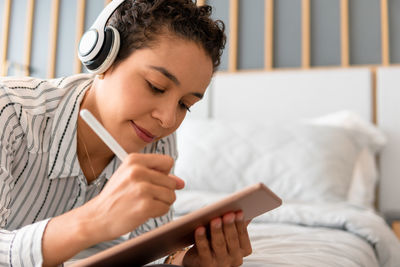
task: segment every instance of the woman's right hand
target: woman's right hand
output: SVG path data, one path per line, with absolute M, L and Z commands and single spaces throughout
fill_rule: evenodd
M 86 219 L 90 222 L 88 231 L 92 231 L 96 239 L 95 243 L 114 239 L 133 230 L 151 218 L 162 216 L 168 212 L 176 197 L 175 190 L 184 188 L 184 181 L 175 176 L 169 174 L 174 162 L 172 158 L 166 155 L 154 154 L 130 154 L 122 163 L 117 170 L 109 180 L 100 194 L 81 207 L 85 209 Z
M 79 252 L 91 246 L 101 242 L 114 239 L 133 230 L 151 218 L 163 215 L 169 211 L 170 207 L 175 200 L 175 190 L 184 188 L 184 182 L 177 177 L 169 174 L 173 164 L 173 159 L 168 156 L 153 154 L 130 154 L 123 162 L 107 183 L 99 195 L 89 201 L 85 205 L 53 218 L 47 224 L 42 240 L 43 266 L 55 266 L 69 259 Z

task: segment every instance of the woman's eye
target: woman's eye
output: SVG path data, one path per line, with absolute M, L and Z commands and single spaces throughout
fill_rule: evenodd
M 158 88 L 148 81 L 147 82 L 149 87 L 154 93 L 159 94 L 165 93 L 165 90 L 163 90 Z M 189 106 L 184 103 L 185 102 L 180 101 L 179 103 L 180 107 L 184 110 L 186 110 L 190 112 L 191 111 Z
M 164 90 L 158 88 L 149 82 L 147 82 L 149 86 L 152 90 L 153 92 L 158 93 L 164 93 Z
M 185 104 L 182 102 L 178 103 L 180 104 L 181 108 L 187 110 L 189 112 L 191 112 L 190 107 Z

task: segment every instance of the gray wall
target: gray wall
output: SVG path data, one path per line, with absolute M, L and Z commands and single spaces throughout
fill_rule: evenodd
M 350 64 L 381 64 L 380 26 L 380 5 L 378 0 L 350 0 L 349 4 L 350 42 Z M 340 0 L 311 0 L 311 66 L 335 66 L 340 65 Z M 275 27 L 274 40 L 274 68 L 301 67 L 301 0 L 276 0 L 274 8 L 274 23 Z M 264 65 L 264 0 L 239 0 L 239 18 L 238 69 L 262 69 Z M 72 74 L 75 54 L 76 5 L 77 1 L 69 0 L 60 0 L 59 33 L 57 51 L 56 77 Z M 35 20 L 33 30 L 33 38 L 31 72 L 32 76 L 46 77 L 48 61 L 49 28 L 51 0 L 38 0 L 35 5 Z M 12 18 L 10 22 L 10 31 L 8 57 L 9 61 L 22 64 L 24 47 L 26 0 L 13 0 L 12 5 Z M 400 13 L 400 0 L 389 0 L 390 40 L 391 49 L 390 54 L 391 63 L 400 63 L 400 16 L 396 15 Z M 229 31 L 229 0 L 208 0 L 207 3 L 214 6 L 214 12 L 213 17 L 223 20 Z M 85 28 L 89 27 L 103 7 L 105 0 L 87 0 Z M 228 65 L 228 52 L 230 45 L 228 43 L 222 58 L 221 70 L 226 70 Z M 0 28 L 3 22 L 4 0 L 0 0 Z M 16 72 L 11 68 L 8 74 L 12 75 Z

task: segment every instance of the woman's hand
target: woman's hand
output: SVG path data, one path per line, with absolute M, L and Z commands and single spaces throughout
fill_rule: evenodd
M 181 179 L 168 174 L 173 164 L 173 159 L 168 156 L 152 154 L 130 154 L 110 179 L 100 194 L 82 206 L 56 217 L 52 218 L 47 225 L 42 239 L 43 266 L 55 266 L 65 261 L 86 248 L 103 241 L 114 239 L 138 227 L 150 218 L 163 215 L 168 212 L 171 205 L 175 200 L 175 189 L 183 189 L 184 183 Z
M 92 227 L 96 228 L 96 234 L 100 240 L 96 242 L 114 239 L 128 232 L 133 230 L 151 218 L 161 216 L 167 213 L 176 198 L 175 191 L 184 187 L 184 182 L 175 176 L 169 174 L 173 164 L 173 159 L 169 156 L 153 154 L 130 154 L 123 162 L 107 183 L 100 194 L 87 203 L 87 209 L 93 222 Z
M 243 258 L 251 254 L 252 250 L 250 241 L 247 230 L 247 226 L 249 222 L 244 222 L 242 211 L 235 213 L 227 213 L 221 218 L 215 218 L 210 223 L 210 236 L 208 239 L 205 227 L 200 227 L 195 230 L 195 244 L 191 249 L 187 251 L 183 258 L 183 266 L 225 267 L 238 266 L 242 265 L 243 261 Z

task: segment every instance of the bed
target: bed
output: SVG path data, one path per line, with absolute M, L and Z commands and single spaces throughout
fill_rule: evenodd
M 238 72 L 238 27 L 229 27 L 229 44 L 228 73 L 217 73 L 203 101 L 194 107 L 178 133 L 179 157 L 175 167 L 176 174 L 186 180 L 187 187 L 178 193 L 174 209 L 178 217 L 216 200 L 249 184 L 262 181 L 283 198 L 284 203 L 280 208 L 254 219 L 249 227 L 254 253 L 245 259 L 243 266 L 400 266 L 400 244 L 382 217 L 383 213 L 395 211 L 400 214 L 399 202 L 400 174 L 400 124 L 398 118 L 400 107 L 393 99 L 400 99 L 399 84 L 400 68 L 358 68 L 350 67 L 350 39 L 349 28 L 348 0 L 340 1 L 341 40 L 340 45 L 341 69 L 327 69 L 309 70 L 311 66 L 310 1 L 302 0 L 301 19 L 302 31 L 301 67 L 306 70 L 274 71 L 274 59 L 277 55 L 274 48 L 275 17 L 273 0 L 265 0 L 265 68 L 271 72 L 260 71 Z M 22 42 L 27 45 L 17 53 L 29 55 L 15 63 L 8 52 L 8 34 L 11 0 L 6 0 L 4 7 L 3 37 L 1 75 L 22 73 L 29 75 L 31 70 L 37 70 L 34 74 L 51 77 L 57 76 L 56 66 L 65 66 L 67 74 L 82 72 L 78 58 L 73 66 L 72 57 L 57 62 L 58 27 L 51 27 L 47 56 L 48 66 L 40 62 L 32 68 L 30 56 L 32 41 Z M 382 65 L 390 65 L 388 33 L 389 24 L 387 0 L 381 0 L 382 46 Z M 84 31 L 85 1 L 80 1 L 77 7 L 76 42 Z M 58 25 L 59 1 L 52 1 L 53 5 L 36 1 L 52 14 L 50 24 Z M 230 16 L 234 19 L 228 23 L 239 23 L 238 1 L 230 1 Z M 34 14 L 34 1 L 26 1 L 28 14 Z M 31 28 L 34 16 L 25 16 L 27 29 Z M 75 46 L 71 43 L 69 52 L 66 56 L 75 54 Z M 44 26 L 46 22 L 35 19 L 35 24 Z M 61 25 L 70 27 L 71 23 L 60 20 Z M 10 31 L 11 37 L 21 31 Z M 96 9 L 89 7 L 87 14 Z M 372 122 L 378 122 L 377 128 Z M 335 48 L 333 43 L 328 48 Z
M 385 148 L 391 146 L 392 136 L 372 123 L 376 111 L 373 104 L 376 99 L 371 70 L 367 68 L 345 69 L 229 73 L 215 75 L 203 103 L 197 106 L 184 122 L 177 134 L 179 154 L 175 167 L 175 173 L 186 181 L 185 189 L 177 193 L 177 200 L 174 206 L 176 215 L 180 216 L 197 209 L 245 186 L 262 181 L 283 199 L 283 204 L 280 208 L 255 218 L 248 227 L 254 253 L 244 259 L 244 266 L 400 266 L 400 243 L 378 211 L 376 189 L 386 190 L 393 176 L 384 171 L 379 175 L 376 158 L 381 155 L 380 166 L 390 169 L 397 165 Z M 382 85 L 382 71 L 378 71 L 379 120 L 384 122 L 388 112 L 382 105 L 383 95 L 388 98 L 392 97 Z M 385 210 L 390 201 L 383 198 L 379 211 Z

